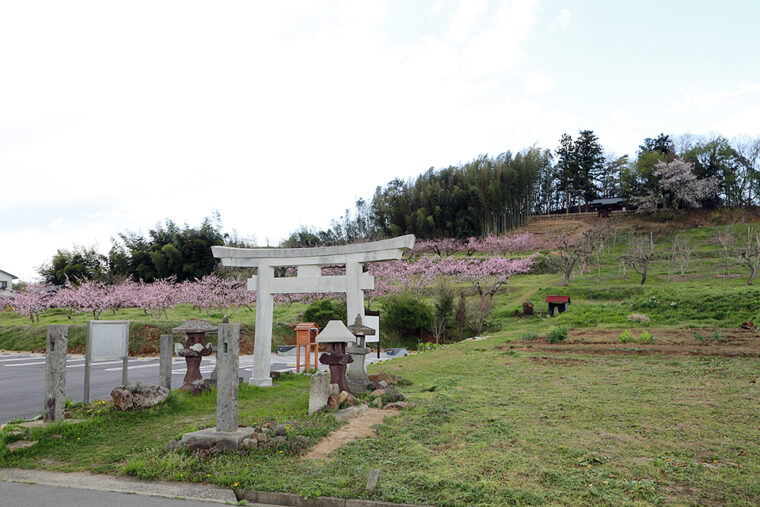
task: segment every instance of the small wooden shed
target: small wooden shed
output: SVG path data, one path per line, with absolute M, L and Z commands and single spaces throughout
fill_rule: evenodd
M 565 312 L 567 309 L 567 305 L 571 303 L 569 296 L 553 296 L 549 295 L 551 296 L 547 296 L 545 302 L 548 303 L 548 315 L 556 315 L 559 313 Z
M 300 358 L 300 353 L 301 347 L 305 347 L 304 369 L 307 371 L 311 369 L 310 357 L 311 349 L 313 349 L 314 359 L 313 366 L 318 368 L 318 346 L 316 342 L 316 337 L 319 332 L 319 326 L 313 322 L 303 322 L 296 325 L 295 329 L 296 333 L 296 373 L 299 373 L 301 365 Z

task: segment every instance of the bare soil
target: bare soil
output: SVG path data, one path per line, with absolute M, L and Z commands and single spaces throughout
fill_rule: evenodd
M 655 329 L 645 329 L 655 338 L 649 343 L 639 343 L 635 341 L 622 344 L 617 337 L 625 330 L 603 329 L 571 329 L 568 333 L 568 338 L 565 342 L 549 344 L 544 336 L 534 340 L 514 342 L 498 347 L 500 349 L 512 349 L 539 352 L 568 352 L 588 354 L 615 355 L 653 355 L 743 357 L 760 357 L 760 333 L 754 330 L 705 328 L 699 329 Z M 548 357 L 538 357 L 531 360 L 550 364 L 560 364 Z M 714 332 L 722 333 L 722 338 L 719 342 L 712 338 Z M 643 330 L 634 330 L 630 332 L 635 340 Z M 699 341 L 694 338 L 694 333 L 699 333 L 704 337 L 704 341 Z
M 374 435 L 373 426 L 382 423 L 385 417 L 397 415 L 399 410 L 385 410 L 374 408 L 369 408 L 350 421 L 348 425 L 335 430 L 310 449 L 308 453 L 304 456 L 304 460 L 309 460 L 327 458 L 329 453 L 357 439 L 369 436 Z

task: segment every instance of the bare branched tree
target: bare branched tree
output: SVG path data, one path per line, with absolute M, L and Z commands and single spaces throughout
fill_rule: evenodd
M 733 231 L 733 227 L 726 227 L 722 228 L 718 228 L 714 229 L 713 238 L 713 243 L 720 247 L 720 253 L 723 264 L 724 274 L 728 277 L 733 251 L 733 247 L 736 243 L 736 239 Z
M 629 245 L 629 249 L 626 255 L 621 256 L 620 260 L 625 266 L 629 267 L 641 275 L 641 284 L 643 285 L 646 281 L 649 264 L 654 260 L 656 256 L 653 245 L 653 238 L 650 232 L 649 238 L 645 235 L 632 237 Z
M 680 234 L 676 234 L 673 240 L 670 254 L 670 260 L 678 265 L 680 270 L 681 276 L 685 276 L 685 269 L 689 267 L 691 256 L 693 251 L 692 246 L 689 241 Z
M 584 247 L 582 242 L 571 241 L 567 235 L 563 234 L 555 237 L 555 242 L 558 250 L 559 256 L 558 264 L 564 275 L 564 281 L 563 286 L 568 286 L 571 275 L 576 264 L 584 255 Z
M 741 264 L 748 268 L 749 275 L 745 285 L 751 285 L 756 275 L 758 264 L 760 257 L 760 234 L 754 231 L 750 228 L 747 232 L 747 237 L 736 242 L 733 247 L 733 251 L 738 258 Z

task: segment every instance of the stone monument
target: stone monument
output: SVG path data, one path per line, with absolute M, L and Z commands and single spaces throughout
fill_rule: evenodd
M 160 351 L 159 374 L 159 386 L 171 390 L 172 360 L 173 362 L 173 337 L 170 335 L 160 335 Z
M 315 248 L 258 248 L 252 249 L 212 246 L 213 255 L 221 260 L 223 266 L 257 268 L 257 275 L 248 279 L 248 289 L 257 291 L 254 361 L 250 383 L 259 386 L 271 386 L 270 369 L 273 305 L 273 295 L 284 293 L 346 293 L 347 315 L 364 315 L 364 290 L 374 289 L 374 278 L 363 271 L 367 262 L 400 259 L 404 251 L 412 248 L 415 240 L 413 234 L 400 237 L 367 243 Z M 274 278 L 274 267 L 297 266 L 297 277 Z M 345 275 L 333 276 L 322 276 L 322 266 L 345 265 Z
M 209 384 L 204 384 L 200 369 L 201 360 L 203 356 L 209 356 L 212 352 L 212 348 L 210 343 L 206 343 L 206 334 L 217 333 L 217 328 L 204 320 L 200 319 L 190 319 L 185 322 L 176 328 L 172 329 L 172 332 L 186 334 L 186 341 L 184 346 L 178 342 L 175 346 L 175 351 L 177 355 L 185 358 L 187 367 L 186 374 L 184 378 L 184 384 L 179 391 L 197 394 L 201 392 L 210 390 Z
M 321 355 L 319 359 L 320 363 L 328 365 L 330 369 L 330 384 L 337 384 L 339 388 L 339 392 L 344 391 L 351 392 L 346 381 L 346 365 L 352 362 L 353 358 L 346 351 L 346 343 L 355 343 L 355 338 L 342 321 L 338 320 L 330 320 L 316 338 L 316 343 L 327 343 L 327 351 Z
M 43 419 L 44 423 L 63 421 L 65 414 L 65 376 L 68 336 L 68 325 L 48 325 L 47 329 L 45 375 L 45 398 L 43 410 Z
M 211 448 L 231 450 L 239 448 L 242 442 L 254 433 L 254 427 L 238 427 L 238 380 L 239 358 L 239 343 L 240 325 L 236 323 L 221 323 L 218 330 L 219 336 L 217 350 L 217 396 L 216 427 L 187 433 L 182 436 L 181 442 L 189 448 Z
M 373 328 L 363 325 L 361 315 L 357 314 L 354 324 L 348 326 L 349 331 L 356 337 L 356 343 L 348 346 L 346 350 L 352 357 L 353 361 L 348 365 L 347 380 L 348 387 L 352 393 L 358 393 L 367 390 L 370 381 L 367 374 L 365 361 L 370 349 L 365 346 L 365 337 L 374 335 L 375 331 Z

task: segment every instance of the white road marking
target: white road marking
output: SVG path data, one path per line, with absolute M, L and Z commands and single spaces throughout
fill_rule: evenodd
M 43 357 L 44 356 L 28 356 L 24 357 L 19 357 L 11 359 L 0 359 L 0 362 L 22 361 L 27 361 L 39 359 Z
M 47 362 L 43 361 L 41 362 L 24 363 L 18 364 L 20 363 L 12 364 L 7 364 L 3 366 L 9 367 L 24 366 L 39 365 L 44 364 Z

